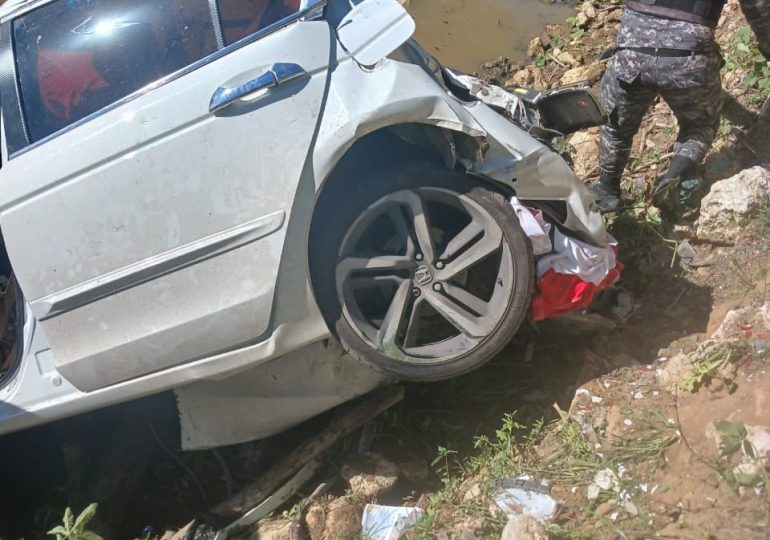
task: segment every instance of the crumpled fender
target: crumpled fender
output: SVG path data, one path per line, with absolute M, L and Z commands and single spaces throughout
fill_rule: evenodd
M 415 56 L 422 50 L 411 41 L 405 47 L 410 48 L 408 61 L 387 60 L 372 69 L 364 69 L 339 49 L 341 61 L 331 73 L 329 90 L 313 155 L 313 166 L 318 190 L 339 161 L 357 140 L 377 130 L 402 124 L 421 124 L 439 127 L 468 135 L 485 147 L 485 152 L 472 162 L 464 163 L 470 172 L 477 173 L 514 189 L 522 199 L 564 201 L 567 205 L 568 217 L 565 226 L 580 233 L 585 240 L 598 245 L 606 245 L 608 241 L 602 218 L 593 208 L 593 200 L 588 191 L 561 157 L 517 126 L 481 102 L 463 102 L 449 92 L 429 67 L 429 59 L 425 57 L 425 63 L 415 62 Z

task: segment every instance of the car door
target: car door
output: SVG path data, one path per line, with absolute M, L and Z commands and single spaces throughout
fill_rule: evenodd
M 273 294 L 291 206 L 322 108 L 332 33 L 319 17 L 321 3 L 295 0 L 68 0 L 58 0 L 14 15 L 1 26 L 6 51 L 13 46 L 16 64 L 5 62 L 2 92 L 8 159 L 0 174 L 0 224 L 21 289 L 51 344 L 58 370 L 82 391 L 96 389 L 261 340 L 269 330 Z

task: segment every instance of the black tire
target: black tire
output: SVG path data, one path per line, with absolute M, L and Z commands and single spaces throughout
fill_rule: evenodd
M 371 174 L 354 188 L 321 200 L 317 209 L 322 217 L 321 226 L 311 238 L 311 259 L 316 297 L 329 326 L 344 347 L 352 356 L 404 381 L 425 382 L 448 379 L 476 369 L 494 357 L 512 338 L 528 313 L 534 281 L 534 265 L 531 246 L 506 198 L 490 184 L 468 174 L 448 170 L 434 164 L 414 163 Z M 436 253 L 431 267 L 426 260 L 418 269 L 387 271 L 399 274 L 392 277 L 395 293 L 385 309 L 379 329 L 362 307 L 374 312 L 378 302 L 362 302 L 356 294 L 368 294 L 386 298 L 382 285 L 365 285 L 366 291 L 349 293 L 353 283 L 368 283 L 380 278 L 377 273 L 353 279 L 353 270 L 348 271 L 347 261 L 365 258 L 345 253 L 349 246 L 376 245 L 369 237 L 390 226 L 395 230 L 390 242 L 398 238 L 397 230 L 402 230 L 406 254 L 411 241 L 413 257 L 422 260 L 421 245 Z M 471 259 L 499 241 L 500 248 L 443 282 L 426 283 L 427 278 L 438 280 L 445 265 L 435 261 L 440 249 L 453 254 L 446 264 L 446 276 L 463 266 L 462 258 Z M 397 207 L 403 193 L 418 193 L 428 227 L 420 227 L 411 206 Z M 464 251 L 449 249 L 447 239 L 443 248 L 436 238 L 453 227 L 461 230 L 455 238 L 473 238 Z M 464 305 L 449 293 L 461 294 L 458 289 L 484 290 L 493 309 L 486 310 L 477 296 L 462 296 Z M 443 345 L 452 354 L 422 357 L 407 351 L 441 351 Z M 457 314 L 456 305 L 464 309 L 460 326 L 442 313 Z M 448 297 L 452 307 L 439 312 L 433 304 Z M 415 228 L 409 231 L 397 228 L 398 215 Z M 475 221 L 483 222 L 483 231 L 474 237 L 470 228 Z M 462 329 L 474 316 L 477 323 L 471 336 Z M 385 353 L 383 334 L 393 339 L 387 346 L 394 354 Z M 438 337 L 436 343 L 418 344 L 419 338 L 432 340 L 431 333 Z M 431 230 L 429 242 L 414 230 Z M 433 222 L 437 215 L 446 226 L 438 230 Z M 412 286 L 412 300 L 405 300 L 404 291 Z M 457 274 L 466 280 L 463 285 L 456 284 Z M 394 349 L 400 332 L 403 345 Z M 457 347 L 457 343 L 467 343 L 467 351 Z M 386 257 L 404 258 L 397 253 Z M 450 337 L 452 328 L 459 335 Z M 442 330 L 450 336 L 443 340 Z M 460 215 L 467 208 L 469 216 Z M 388 318 L 393 309 L 396 316 Z

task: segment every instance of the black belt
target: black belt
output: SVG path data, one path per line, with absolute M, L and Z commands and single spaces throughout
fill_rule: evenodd
M 705 51 L 694 51 L 678 49 L 664 48 L 633 47 L 621 47 L 616 50 L 626 50 L 640 53 L 658 57 L 686 57 L 695 56 L 701 54 L 705 54 Z

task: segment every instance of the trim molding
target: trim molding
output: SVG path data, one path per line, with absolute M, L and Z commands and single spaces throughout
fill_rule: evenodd
M 98 277 L 64 290 L 31 302 L 30 306 L 36 318 L 42 321 L 161 277 L 257 241 L 279 230 L 285 222 L 286 216 L 285 211 L 279 211 L 181 246 Z

